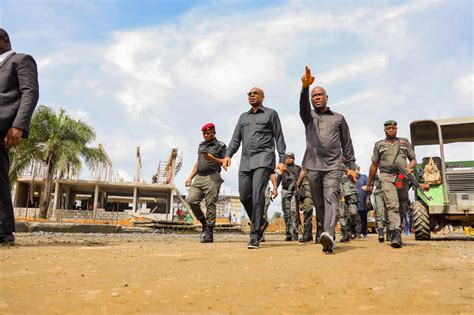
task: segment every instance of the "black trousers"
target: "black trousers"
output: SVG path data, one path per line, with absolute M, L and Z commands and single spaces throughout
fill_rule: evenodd
M 361 227 L 360 233 L 363 235 L 367 235 L 368 232 L 367 227 L 367 216 L 368 212 L 366 211 L 358 211 L 359 217 L 360 217 Z
M 265 204 L 265 190 L 271 174 L 272 173 L 272 169 L 262 167 L 249 171 L 239 171 L 239 191 L 240 199 L 252 224 L 251 229 L 251 234 L 258 234 L 263 221 L 263 216 Z
M 10 182 L 9 177 L 9 159 L 8 150 L 3 143 L 0 146 L 0 234 L 5 234 L 14 232 L 15 228 L 13 207 L 12 203 Z M 0 136 L 2 141 L 4 137 Z

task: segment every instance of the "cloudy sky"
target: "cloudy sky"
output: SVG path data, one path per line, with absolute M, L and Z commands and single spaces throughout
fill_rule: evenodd
M 160 159 L 165 160 L 171 148 L 178 147 L 183 156 L 184 164 L 176 183 L 182 192 L 186 191 L 183 183 L 195 162 L 197 145 L 203 139 L 199 127 L 210 121 L 217 124 L 217 137 L 227 143 L 240 113 L 248 109 L 246 93 L 253 86 L 261 87 L 266 92 L 265 105 L 279 111 L 288 148 L 300 162 L 305 148 L 304 129 L 298 114 L 298 100 L 301 87 L 300 78 L 306 65 L 310 66 L 318 84 L 328 89 L 330 108 L 345 115 L 351 129 L 357 160 L 363 171 L 367 171 L 374 142 L 383 137 L 383 122 L 389 118 L 399 121 L 399 136 L 409 136 L 409 122 L 417 119 L 474 116 L 473 93 L 473 2 L 469 1 L 253 1 L 118 0 L 86 1 L 0 0 L 0 25 L 10 33 L 14 50 L 31 54 L 38 61 L 40 81 L 40 103 L 57 109 L 63 108 L 73 117 L 83 119 L 95 128 L 98 142 L 103 144 L 114 163 L 112 167 L 126 179 L 133 179 L 135 167 L 135 146 L 141 146 L 145 181 L 150 181 Z M 225 182 L 220 192 L 237 195 L 237 172 L 240 154 L 234 157 L 233 166 L 224 176 Z M 448 160 L 474 159 L 473 146 L 466 147 L 448 146 Z M 272 207 L 278 209 L 278 200 Z

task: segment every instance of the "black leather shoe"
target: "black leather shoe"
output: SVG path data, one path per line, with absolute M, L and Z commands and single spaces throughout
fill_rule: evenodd
M 11 233 L 7 234 L 0 234 L 0 244 L 3 245 L 14 245 L 15 241 L 15 238 L 13 234 Z
M 247 248 L 250 249 L 258 249 L 260 247 L 260 243 L 258 239 L 253 237 L 252 236 L 249 242 L 248 241 Z

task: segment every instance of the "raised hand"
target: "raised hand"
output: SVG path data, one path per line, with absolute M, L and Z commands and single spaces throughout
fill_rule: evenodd
M 314 82 L 315 78 L 315 77 L 311 75 L 311 71 L 309 67 L 307 65 L 305 68 L 305 73 L 302 77 L 301 79 L 303 87 L 304 88 L 309 88 L 310 85 Z

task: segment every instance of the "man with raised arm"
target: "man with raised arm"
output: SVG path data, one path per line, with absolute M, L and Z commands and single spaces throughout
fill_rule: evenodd
M 320 239 L 323 252 L 332 253 L 335 248 L 335 232 L 336 214 L 338 210 L 341 180 L 344 171 L 355 180 L 356 176 L 354 151 L 350 135 L 349 128 L 343 115 L 333 111 L 327 106 L 328 98 L 326 91 L 323 87 L 317 86 L 309 92 L 309 88 L 315 80 L 307 66 L 305 73 L 302 77 L 302 89 L 300 97 L 300 116 L 305 127 L 306 139 L 306 149 L 302 164 L 307 171 L 313 198 L 317 212 L 323 223 L 323 232 Z M 343 163 L 343 157 L 348 166 L 346 170 Z
M 241 114 L 236 126 L 231 140 L 228 146 L 223 166 L 228 168 L 231 164 L 231 159 L 242 143 L 242 152 L 239 170 L 239 189 L 240 199 L 251 221 L 250 238 L 246 248 L 252 249 L 259 248 L 261 239 L 265 230 L 268 225 L 268 221 L 263 219 L 263 214 L 265 203 L 265 189 L 270 176 L 275 168 L 275 144 L 279 157 L 277 171 L 281 174 L 286 170 L 285 159 L 286 146 L 279 118 L 276 110 L 263 106 L 264 94 L 262 89 L 254 87 L 247 94 L 251 109 Z

